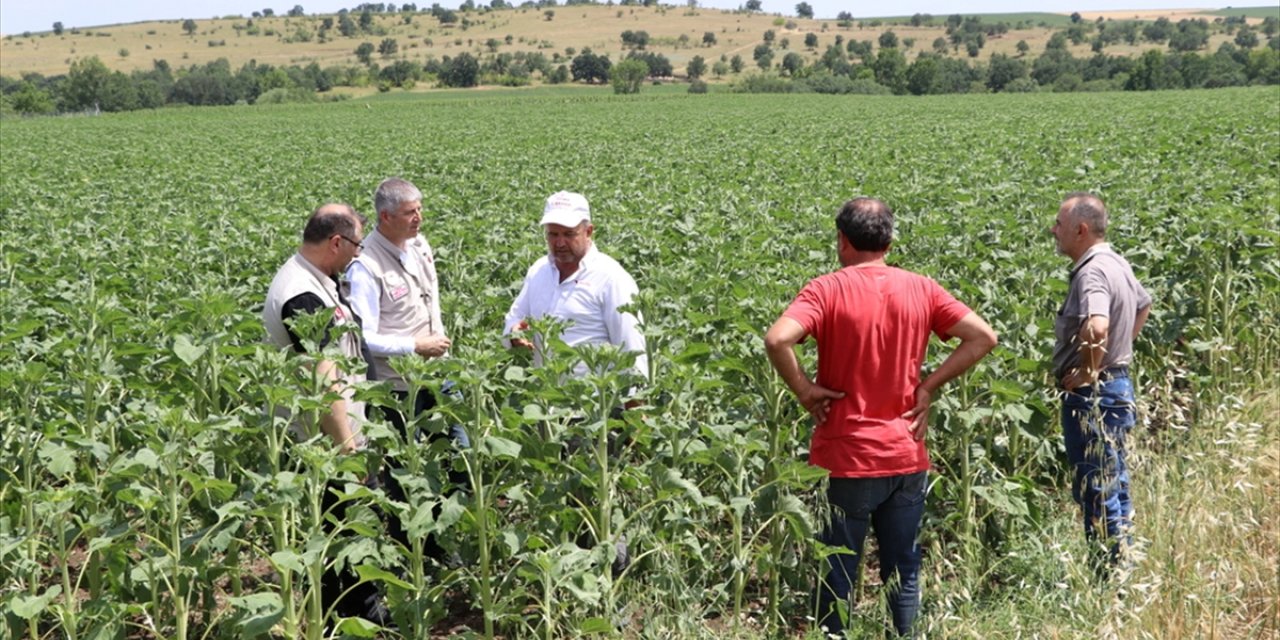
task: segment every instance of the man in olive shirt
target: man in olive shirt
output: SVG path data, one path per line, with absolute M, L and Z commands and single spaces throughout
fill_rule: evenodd
M 1152 298 L 1135 277 L 1129 263 L 1105 242 L 1108 215 L 1101 199 L 1091 193 L 1071 193 L 1061 204 L 1052 230 L 1058 252 L 1074 260 L 1067 297 L 1056 319 L 1053 366 L 1063 397 L 1062 422 L 1066 452 L 1074 473 L 1073 497 L 1082 507 L 1086 537 L 1091 541 L 1104 537 L 1110 563 L 1117 562 L 1132 517 L 1125 439 L 1136 420 L 1134 392 L 1128 369 L 1133 355 L 1133 341 L 1147 320 Z

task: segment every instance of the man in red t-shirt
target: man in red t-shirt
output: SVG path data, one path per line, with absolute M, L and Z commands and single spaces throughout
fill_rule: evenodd
M 898 634 L 908 635 L 919 608 L 920 552 L 916 540 L 923 513 L 929 462 L 924 442 L 932 397 L 943 384 L 970 368 L 998 344 L 990 325 L 929 278 L 887 265 L 884 259 L 893 237 L 893 213 L 882 201 L 860 197 L 845 203 L 836 218 L 839 260 L 844 268 L 811 281 L 764 336 L 769 359 L 787 385 L 817 422 L 810 449 L 810 463 L 829 470 L 828 500 L 833 512 L 821 539 L 826 545 L 847 547 L 848 552 L 829 556 L 831 570 L 817 593 L 818 624 L 834 635 L 844 631 L 837 603 L 849 599 L 868 525 L 874 526 L 879 544 L 880 574 L 888 588 L 889 605 Z M 961 343 L 938 368 L 920 381 L 921 368 L 931 332 L 944 340 L 957 336 Z M 817 377 L 813 382 L 802 369 L 792 347 L 812 335 L 818 347 Z

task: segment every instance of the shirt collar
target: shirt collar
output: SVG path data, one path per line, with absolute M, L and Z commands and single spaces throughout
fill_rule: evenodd
M 1110 251 L 1110 243 L 1102 242 L 1092 246 L 1073 264 L 1072 271 L 1078 270 L 1084 263 L 1097 254 Z

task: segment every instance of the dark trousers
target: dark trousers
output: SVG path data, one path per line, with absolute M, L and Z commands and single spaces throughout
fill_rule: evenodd
M 908 635 L 920 608 L 919 575 L 921 554 L 917 538 L 924 511 L 927 472 L 879 478 L 830 478 L 827 497 L 831 508 L 830 520 L 820 539 L 827 545 L 843 547 L 848 551 L 828 556 L 830 571 L 816 593 L 818 625 L 826 627 L 828 633 L 839 634 L 845 629 L 837 607 L 840 601 L 848 603 L 851 591 L 857 583 L 864 541 L 869 526 L 874 528 L 879 550 L 880 576 L 885 586 L 889 608 L 897 634 Z
M 335 605 L 339 615 L 349 617 L 365 617 L 378 606 L 379 594 L 375 583 L 358 584 L 358 577 L 350 569 L 342 571 L 329 570 L 324 574 L 322 584 L 322 599 L 326 607 Z M 407 502 L 405 491 L 393 471 L 402 469 L 403 465 L 397 458 L 388 456 L 380 470 L 366 484 L 372 489 L 382 488 L 390 501 Z M 409 439 L 406 418 L 398 407 L 403 406 L 408 398 L 408 392 L 392 391 L 398 403 L 395 408 L 369 406 L 367 412 L 369 419 L 382 418 L 391 424 L 407 443 Z M 407 548 L 410 543 L 399 517 L 393 513 L 383 513 L 388 535 Z M 469 448 L 469 438 L 461 425 L 452 425 L 448 434 L 431 434 L 426 441 L 432 442 L 445 437 L 450 437 L 458 448 Z M 413 410 L 415 416 L 425 413 L 436 406 L 436 399 L 428 389 L 419 389 L 414 398 Z M 428 558 L 445 563 L 449 555 L 432 534 L 424 543 L 424 553 Z M 469 475 L 464 471 L 449 470 L 448 474 L 450 486 L 446 488 L 446 496 L 459 488 L 469 487 Z M 338 502 L 332 492 L 326 491 L 323 505 L 326 510 Z M 340 521 L 345 517 L 345 505 L 339 505 L 333 509 L 335 518 Z M 441 506 L 432 510 L 437 518 L 440 514 Z M 348 588 L 352 590 L 344 597 L 340 597 Z

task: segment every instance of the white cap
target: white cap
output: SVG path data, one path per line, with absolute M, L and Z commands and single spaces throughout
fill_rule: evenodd
M 581 222 L 590 220 L 590 209 L 586 198 L 580 194 L 566 191 L 561 191 L 549 196 L 546 202 L 540 225 L 554 224 L 566 227 L 577 227 Z

